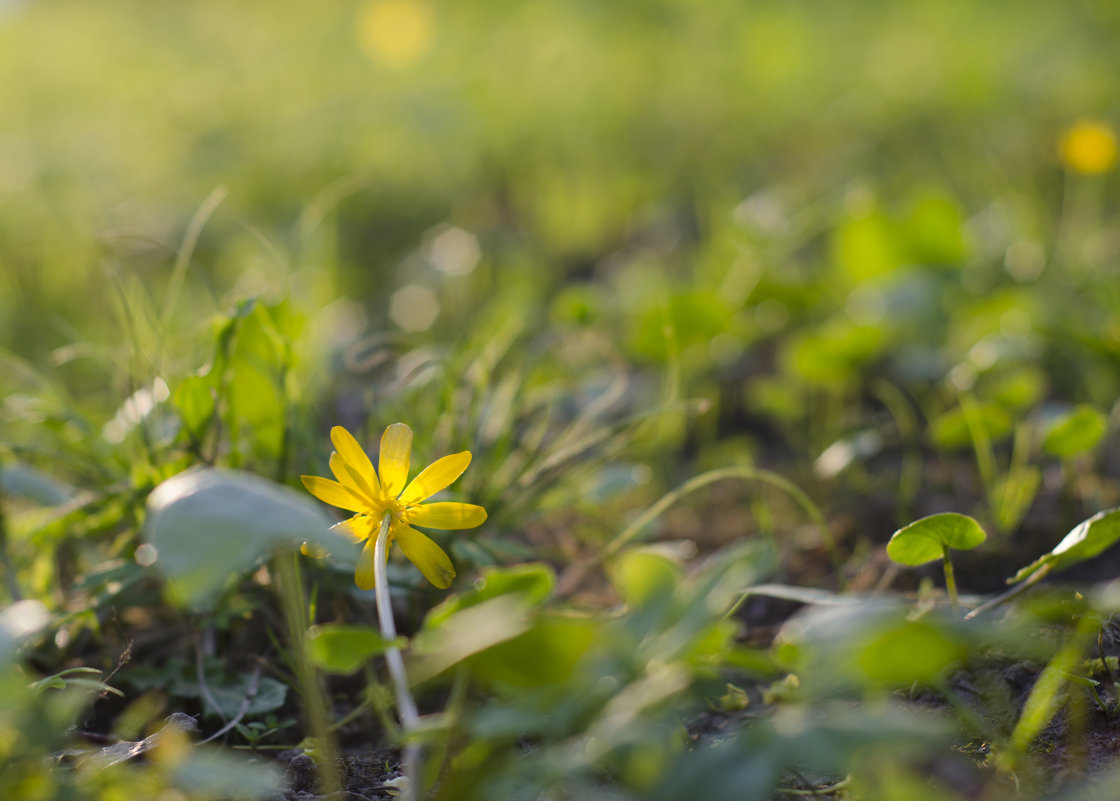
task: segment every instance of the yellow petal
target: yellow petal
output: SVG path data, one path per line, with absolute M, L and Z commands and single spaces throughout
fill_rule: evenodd
M 341 426 L 336 426 L 331 429 L 331 438 L 336 450 L 342 458 L 365 482 L 375 495 L 380 491 L 379 481 L 369 457 L 357 441 L 348 430 Z
M 375 537 L 367 540 L 360 554 L 355 575 L 355 580 L 358 587 L 363 590 L 374 589 L 376 584 L 375 557 Z
M 339 483 L 325 478 L 304 475 L 300 477 L 306 489 L 317 498 L 324 502 L 334 506 L 356 512 L 365 512 L 369 504 L 356 496 L 351 490 Z
M 329 461 L 330 469 L 340 483 L 371 506 L 376 504 L 379 494 L 373 492 L 369 485 L 352 466 L 348 464 L 338 452 L 332 452 Z
M 474 528 L 482 524 L 487 518 L 487 514 L 483 507 L 476 505 L 452 502 L 424 504 L 410 514 L 410 522 L 415 525 L 439 529 L 454 530 Z
M 422 471 L 407 487 L 401 497 L 403 503 L 416 503 L 422 501 L 447 487 L 457 479 L 469 465 L 472 459 L 470 452 L 465 451 L 440 458 Z
M 332 526 L 330 530 L 348 535 L 358 542 L 371 538 L 374 534 L 376 524 L 374 519 L 366 515 L 358 515 Z
M 404 423 L 394 423 L 387 428 L 381 440 L 379 462 L 379 470 L 381 485 L 386 496 L 393 498 L 397 497 L 405 485 L 409 468 L 411 447 L 413 435 L 411 429 Z
M 442 548 L 424 534 L 408 526 L 403 526 L 397 532 L 397 539 L 404 554 L 421 572 L 429 582 L 441 589 L 448 588 L 455 576 L 454 568 L 449 558 Z

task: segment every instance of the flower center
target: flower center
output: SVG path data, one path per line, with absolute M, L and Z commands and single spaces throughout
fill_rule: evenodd
M 399 522 L 407 524 L 415 507 L 411 505 L 403 503 L 397 498 L 383 499 L 381 514 L 389 513 L 393 523 Z

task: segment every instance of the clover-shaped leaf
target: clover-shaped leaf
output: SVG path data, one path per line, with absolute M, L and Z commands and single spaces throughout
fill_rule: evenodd
M 966 550 L 977 547 L 985 541 L 986 533 L 976 520 L 968 516 L 956 513 L 941 513 L 922 518 L 896 531 L 887 545 L 888 556 L 897 563 L 914 566 L 944 558 L 947 549 Z

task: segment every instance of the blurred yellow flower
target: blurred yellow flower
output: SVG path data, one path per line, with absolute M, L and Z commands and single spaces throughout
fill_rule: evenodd
M 394 423 L 387 428 L 381 439 L 379 462 L 376 472 L 369 457 L 350 433 L 340 425 L 331 429 L 331 440 L 337 450 L 330 455 L 329 466 L 337 481 L 314 476 L 301 476 L 301 480 L 309 492 L 326 503 L 358 513 L 337 527 L 366 543 L 359 558 L 355 579 L 361 590 L 375 587 L 374 551 L 377 532 L 384 516 L 390 517 L 388 545 L 398 541 L 405 555 L 432 584 L 442 589 L 449 587 L 455 572 L 449 557 L 435 542 L 414 528 L 412 524 L 434 529 L 457 530 L 477 527 L 486 520 L 487 514 L 481 506 L 454 502 L 423 503 L 426 499 L 446 488 L 464 472 L 472 459 L 468 451 L 442 457 L 423 470 L 406 487 L 413 433 L 404 423 Z
M 373 61 L 386 66 L 401 69 L 411 66 L 429 51 L 433 42 L 435 17 L 433 9 L 424 0 L 369 0 L 359 12 L 357 35 L 362 48 Z
M 1071 170 L 1085 174 L 1096 174 L 1108 171 L 1115 165 L 1118 155 L 1118 145 L 1116 135 L 1111 126 L 1102 122 L 1084 120 L 1076 123 L 1065 131 L 1059 143 L 1059 153 L 1062 163 Z

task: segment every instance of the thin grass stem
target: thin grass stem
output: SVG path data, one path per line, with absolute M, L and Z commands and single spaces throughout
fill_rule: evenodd
M 318 743 L 315 756 L 324 792 L 329 795 L 341 790 L 336 772 L 336 752 L 330 730 L 327 706 L 314 666 L 309 661 L 305 639 L 309 623 L 307 618 L 304 593 L 297 552 L 278 554 L 274 563 L 279 583 L 279 595 L 288 629 L 293 661 L 308 727 Z
M 1045 564 L 1034 573 L 1024 580 L 1007 591 L 988 600 L 965 615 L 964 620 L 971 620 L 1013 599 L 1046 577 L 1050 572 L 1050 564 Z

